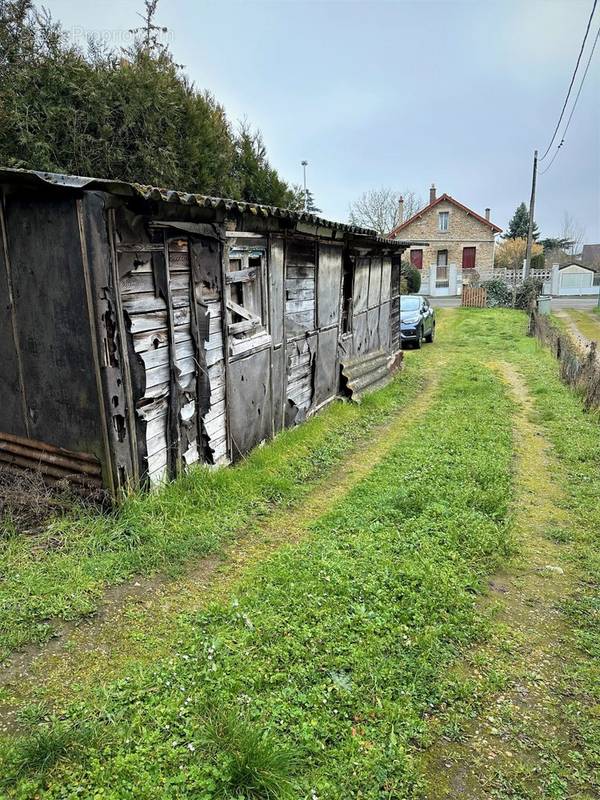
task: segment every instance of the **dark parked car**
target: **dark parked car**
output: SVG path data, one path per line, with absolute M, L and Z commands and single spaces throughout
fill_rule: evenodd
M 400 315 L 401 337 L 402 343 L 412 343 L 415 347 L 420 348 L 423 341 L 433 342 L 435 334 L 435 313 L 426 297 L 418 295 L 402 295 L 400 299 Z

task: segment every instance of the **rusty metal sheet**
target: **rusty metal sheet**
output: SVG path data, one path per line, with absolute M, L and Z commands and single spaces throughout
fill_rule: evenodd
M 88 453 L 81 453 L 57 447 L 41 441 L 6 433 L 0 432 L 0 464 L 7 464 L 13 467 L 35 471 L 54 479 L 61 479 L 92 488 L 100 488 L 102 484 L 102 469 L 100 461 Z

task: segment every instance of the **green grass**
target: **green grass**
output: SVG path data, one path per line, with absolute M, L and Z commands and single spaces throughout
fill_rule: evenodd
M 304 542 L 282 548 L 250 571 L 228 599 L 175 621 L 180 635 L 170 657 L 140 667 L 52 717 L 40 706 L 27 707 L 20 716 L 28 732 L 0 746 L 0 796 L 22 800 L 56 798 L 240 800 L 348 800 L 409 800 L 427 795 L 416 754 L 431 739 L 430 715 L 449 714 L 455 736 L 474 714 L 477 691 L 502 692 L 504 676 L 485 664 L 466 671 L 453 670 L 473 645 L 488 638 L 489 626 L 476 605 L 488 577 L 511 553 L 512 401 L 488 362 L 510 360 L 523 375 L 532 394 L 537 421 L 553 445 L 574 527 L 547 531 L 584 577 L 560 610 L 568 618 L 571 642 L 565 645 L 558 724 L 568 732 L 569 749 L 558 749 L 553 731 L 527 730 L 515 718 L 513 732 L 534 742 L 539 759 L 489 770 L 488 798 L 586 800 L 600 794 L 600 546 L 600 432 L 598 415 L 584 413 L 580 399 L 559 381 L 556 360 L 525 335 L 526 319 L 522 312 L 459 309 L 443 320 L 436 348 L 409 354 L 409 368 L 398 381 L 361 408 L 337 407 L 257 452 L 239 469 L 207 474 L 209 489 L 194 475 L 150 498 L 134 497 L 116 518 L 100 522 L 112 535 L 105 555 L 81 520 L 62 522 L 68 534 L 83 541 L 81 574 L 75 550 L 61 563 L 55 554 L 28 554 L 28 578 L 11 603 L 26 597 L 46 568 L 66 582 L 79 598 L 79 577 L 99 576 L 97 587 L 139 564 L 141 571 L 166 567 L 172 535 L 175 564 L 222 541 L 278 504 L 298 502 L 311 482 L 338 463 L 345 449 L 401 406 L 406 414 L 420 384 L 419 367 L 435 354 L 449 357 L 435 401 L 374 470 L 312 528 Z M 196 505 L 200 496 L 220 505 L 213 518 Z M 128 522 L 136 533 L 124 548 L 117 533 Z M 317 468 L 304 463 L 316 453 L 323 454 Z M 214 534 L 220 514 L 226 531 Z M 43 605 L 40 609 L 26 624 L 40 622 Z
M 66 717 L 70 726 L 91 715 L 106 728 L 106 744 L 91 747 L 40 775 L 37 765 L 25 779 L 13 764 L 23 762 L 22 742 L 17 740 L 5 750 L 4 786 L 11 797 L 99 796 L 109 798 L 318 798 L 338 799 L 412 796 L 420 784 L 411 756 L 411 746 L 426 734 L 425 714 L 465 688 L 456 683 L 449 690 L 443 674 L 463 648 L 485 636 L 485 627 L 474 606 L 485 576 L 506 556 L 510 546 L 507 519 L 512 467 L 511 404 L 503 384 L 490 369 L 466 358 L 445 372 L 437 401 L 386 457 L 338 506 L 315 524 L 306 542 L 283 548 L 253 569 L 229 603 L 217 604 L 186 619 L 177 653 L 152 669 L 143 669 L 97 696 L 97 706 L 78 704 Z M 464 414 L 466 397 L 472 413 Z
M 22 536 L 8 520 L 0 521 L 0 661 L 12 650 L 30 642 L 41 642 L 52 636 L 54 620 L 76 620 L 96 610 L 107 585 L 119 583 L 135 575 L 151 575 L 159 571 L 175 575 L 189 560 L 215 551 L 244 528 L 253 525 L 276 505 L 283 506 L 299 502 L 312 486 L 338 463 L 350 448 L 365 440 L 370 432 L 411 401 L 425 380 L 417 367 L 405 371 L 389 387 L 365 399 L 360 406 L 338 402 L 303 425 L 282 433 L 273 443 L 255 450 L 247 459 L 232 469 L 212 470 L 201 467 L 150 495 L 133 493 L 116 513 L 105 515 L 83 509 L 53 521 L 45 532 L 35 536 Z
M 519 365 L 533 395 L 537 420 L 548 436 L 558 457 L 561 471 L 558 477 L 567 495 L 566 502 L 575 523 L 565 536 L 570 546 L 565 557 L 573 559 L 582 576 L 575 595 L 565 600 L 562 610 L 568 620 L 575 648 L 566 659 L 562 683 L 562 711 L 574 734 L 571 750 L 554 752 L 551 735 L 545 745 L 548 753 L 546 768 L 549 787 L 546 797 L 565 800 L 575 797 L 586 798 L 600 795 L 600 421 L 598 412 L 586 413 L 583 409 L 581 399 L 557 379 L 555 362 L 541 352 L 538 358 L 522 360 Z M 534 799 L 533 795 L 525 793 L 522 797 Z
M 595 314 L 587 310 L 571 310 L 568 312 L 570 317 L 584 336 L 588 338 L 591 341 L 598 341 L 600 334 L 600 321 Z

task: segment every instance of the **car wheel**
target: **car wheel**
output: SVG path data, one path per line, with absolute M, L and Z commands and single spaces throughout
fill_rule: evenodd
M 435 322 L 432 326 L 431 332 L 425 337 L 425 339 L 428 343 L 432 343 L 434 341 L 435 333 Z

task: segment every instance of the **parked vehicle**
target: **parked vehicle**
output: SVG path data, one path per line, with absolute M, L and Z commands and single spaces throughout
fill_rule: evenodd
M 410 343 L 417 348 L 421 347 L 423 341 L 433 342 L 435 334 L 435 313 L 426 297 L 419 295 L 401 295 L 400 300 L 400 316 L 401 338 L 402 343 Z

